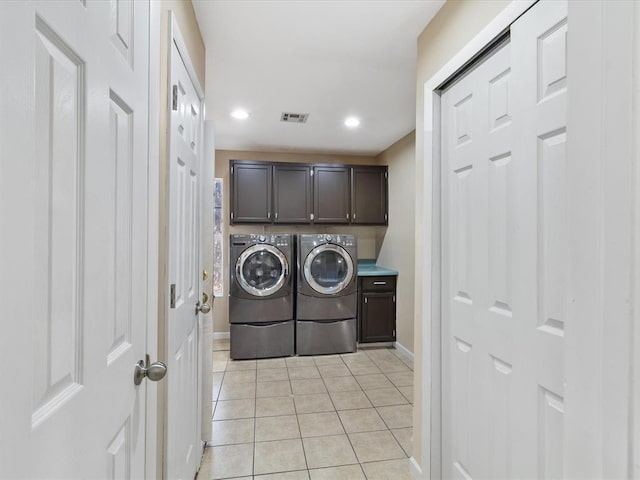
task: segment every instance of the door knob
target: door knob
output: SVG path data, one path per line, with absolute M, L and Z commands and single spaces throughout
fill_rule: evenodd
M 147 354 L 145 361 L 141 360 L 137 363 L 134 369 L 134 381 L 135 385 L 140 385 L 143 379 L 146 377 L 150 380 L 156 382 L 163 379 L 165 377 L 167 370 L 167 366 L 162 362 L 154 362 L 153 364 L 149 364 L 149 357 Z
M 197 302 L 196 307 L 196 314 L 201 313 L 206 314 L 210 312 L 211 308 L 209 304 L 205 303 L 201 304 L 200 302 Z

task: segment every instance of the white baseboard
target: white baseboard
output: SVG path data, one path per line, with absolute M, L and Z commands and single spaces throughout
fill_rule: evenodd
M 411 358 L 411 360 L 414 360 L 414 353 L 409 350 L 404 346 L 398 342 L 394 342 L 394 347 L 401 352 Z
M 410 457 L 410 472 L 413 478 L 417 480 L 422 480 L 422 470 L 420 466 L 416 461 L 414 457 Z
M 214 332 L 213 334 L 213 338 L 214 340 L 218 340 L 229 339 L 230 337 L 230 332 Z

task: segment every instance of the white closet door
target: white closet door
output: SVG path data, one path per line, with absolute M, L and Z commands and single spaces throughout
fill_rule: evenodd
M 169 277 L 174 299 L 169 314 L 167 345 L 168 352 L 167 363 L 171 373 L 168 377 L 167 430 L 166 434 L 167 444 L 166 469 L 168 479 L 193 479 L 197 470 L 202 456 L 202 443 L 200 437 L 200 360 L 197 304 L 200 298 L 200 244 L 199 240 L 200 196 L 201 104 L 175 41 L 171 45 L 171 72 L 170 83 L 175 95 L 175 108 L 172 107 L 170 118 L 170 216 Z
M 0 416 L 0 478 L 93 478 L 116 479 L 144 478 L 147 380 L 134 386 L 134 364 L 145 357 L 149 296 L 156 298 L 147 281 L 148 263 L 148 245 L 157 242 L 157 232 L 148 230 L 148 178 L 150 166 L 148 160 L 149 61 L 149 2 L 120 0 L 102 1 L 66 1 L 0 2 L 1 47 L 3 62 L 3 115 L 11 116 L 11 126 L 0 134 L 3 155 L 0 170 L 0 201 L 2 288 L 3 329 L 1 346 L 3 389 Z
M 562 357 L 566 296 L 564 273 L 566 269 L 565 130 L 566 88 L 565 51 L 567 26 L 565 2 L 539 3 L 512 25 L 510 40 L 498 47 L 442 95 L 442 150 L 443 398 L 443 477 L 448 478 L 562 478 L 563 376 Z

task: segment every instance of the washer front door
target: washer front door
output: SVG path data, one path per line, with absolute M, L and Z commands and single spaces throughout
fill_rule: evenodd
M 268 245 L 260 244 L 251 246 L 241 253 L 236 263 L 236 278 L 242 288 L 249 294 L 260 297 L 264 297 L 272 295 L 278 292 L 285 285 L 289 272 L 289 266 L 286 258 L 282 252 L 272 245 Z
M 316 292 L 327 295 L 337 294 L 343 290 L 350 284 L 354 277 L 354 268 L 352 259 L 345 249 L 338 245 L 330 244 L 323 244 L 313 249 L 308 255 L 305 260 L 304 267 L 304 273 L 305 279 L 308 283 Z

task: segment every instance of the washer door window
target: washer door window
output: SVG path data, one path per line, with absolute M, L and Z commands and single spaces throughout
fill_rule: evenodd
M 341 246 L 330 244 L 324 244 L 313 249 L 305 259 L 304 268 L 305 279 L 313 289 L 319 293 L 328 295 L 338 293 L 345 289 L 353 279 L 354 271 L 353 262 L 349 254 Z
M 286 257 L 276 248 L 270 245 L 254 245 L 242 252 L 237 261 L 236 266 L 236 277 L 241 287 L 248 293 L 252 295 L 262 297 L 271 295 L 279 291 L 284 285 L 287 279 L 289 268 Z

